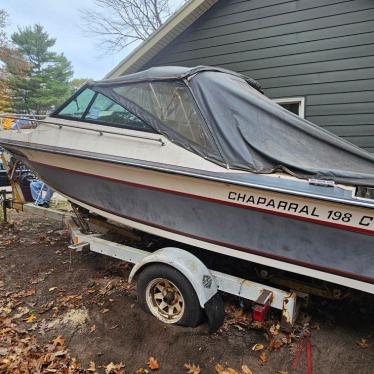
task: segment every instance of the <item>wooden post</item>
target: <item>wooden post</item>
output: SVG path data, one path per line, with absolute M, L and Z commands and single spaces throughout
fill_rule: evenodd
M 1 190 L 2 200 L 3 217 L 3 221 L 6 222 L 7 222 L 7 205 L 6 190 Z

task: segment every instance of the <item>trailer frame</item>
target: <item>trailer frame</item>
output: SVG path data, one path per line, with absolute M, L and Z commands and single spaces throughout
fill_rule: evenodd
M 182 273 L 192 285 L 198 297 L 200 304 L 208 319 L 209 331 L 216 331 L 223 322 L 224 315 L 223 304 L 219 292 L 224 292 L 254 302 L 255 306 L 252 314 L 255 319 L 263 320 L 263 314 L 271 307 L 281 311 L 281 328 L 286 331 L 291 330 L 297 318 L 298 310 L 297 293 L 293 291 L 287 291 L 210 269 L 197 257 L 186 250 L 176 247 L 167 247 L 159 249 L 154 252 L 150 252 L 130 246 L 118 243 L 102 238 L 102 234 L 92 233 L 83 233 L 73 218 L 69 217 L 66 222 L 71 234 L 72 244 L 68 247 L 73 250 L 80 251 L 86 248 L 93 252 L 101 254 L 131 263 L 135 265 L 130 273 L 129 282 L 133 282 L 146 267 L 152 264 L 166 264 Z

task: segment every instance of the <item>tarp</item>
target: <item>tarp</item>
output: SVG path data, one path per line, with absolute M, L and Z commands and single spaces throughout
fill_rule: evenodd
M 208 130 L 213 136 L 220 164 L 225 164 L 229 168 L 246 170 L 256 173 L 271 173 L 281 170 L 302 178 L 311 178 L 330 179 L 338 182 L 356 185 L 374 186 L 374 156 L 339 137 L 296 115 L 276 104 L 261 93 L 258 84 L 252 79 L 223 69 L 206 67 L 187 68 L 173 67 L 159 67 L 113 80 L 98 82 L 91 85 L 103 88 L 137 82 L 171 80 L 182 80 L 188 85 L 203 116 Z M 191 147 L 186 139 L 178 142 L 191 151 Z M 211 160 L 217 163 L 217 155 Z M 175 138 L 174 132 L 169 138 Z
M 312 123 L 292 113 L 278 105 L 251 87 L 238 77 L 223 73 L 205 72 L 192 80 L 191 85 L 200 106 L 213 129 L 224 155 L 231 167 L 237 167 L 260 173 L 269 173 L 281 168 L 302 177 L 308 177 L 312 175 L 319 178 L 325 178 L 348 183 L 374 185 L 374 155 L 356 146 Z
M 103 80 L 89 83 L 95 86 L 110 86 L 123 83 L 133 83 L 157 81 L 168 80 L 179 80 L 191 78 L 198 73 L 207 72 L 217 72 L 226 73 L 230 75 L 239 77 L 246 81 L 253 87 L 262 92 L 260 85 L 256 80 L 241 74 L 223 68 L 207 66 L 198 66 L 190 68 L 178 66 L 160 66 L 119 77 L 112 79 Z

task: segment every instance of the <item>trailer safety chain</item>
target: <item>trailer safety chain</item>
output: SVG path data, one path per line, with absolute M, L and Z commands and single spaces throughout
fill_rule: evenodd
M 73 210 L 75 214 L 76 218 L 78 222 L 77 222 L 79 226 L 84 234 L 88 234 L 92 233 L 92 231 L 88 223 L 84 218 L 75 204 L 71 204 Z

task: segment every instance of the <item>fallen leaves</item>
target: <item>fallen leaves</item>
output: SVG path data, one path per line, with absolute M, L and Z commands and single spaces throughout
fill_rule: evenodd
M 250 326 L 252 322 L 252 318 L 250 314 L 246 312 L 243 308 L 239 308 L 233 305 L 228 305 L 230 306 L 226 306 L 225 311 L 226 318 L 225 319 L 224 325 L 224 329 L 227 329 L 230 325 L 234 325 L 235 327 L 241 331 L 246 327 Z
M 38 235 L 38 240 L 41 242 L 47 240 L 48 238 L 46 234 L 47 233 L 42 233 Z
M 9 373 L 35 373 L 39 372 L 48 373 L 77 373 L 71 369 L 80 369 L 79 365 L 75 359 L 70 359 L 68 352 L 63 348 L 64 340 L 60 337 L 56 338 L 53 342 L 59 344 L 48 344 L 44 346 L 39 345 L 35 337 L 28 334 L 25 330 L 21 330 L 15 323 L 3 320 L 1 326 L 6 325 L 7 327 L 1 330 L 2 340 L 7 342 L 9 348 L 5 349 L 1 349 L 0 368 L 0 372 Z
M 242 365 L 241 368 L 243 374 L 253 374 L 253 373 L 250 368 L 246 365 Z
M 239 374 L 239 372 L 234 369 L 230 367 L 226 367 L 220 364 L 216 364 L 215 366 L 215 370 L 216 374 Z
M 69 295 L 61 296 L 58 298 L 56 305 L 57 303 L 58 308 L 74 309 L 81 308 L 82 304 L 82 295 L 78 295 L 74 294 L 73 295 Z
M 87 371 L 92 372 L 96 372 L 96 366 L 95 362 L 91 361 L 90 360 L 89 368 L 88 366 Z
M 273 337 L 270 342 L 268 348 L 271 351 L 280 349 L 284 344 L 287 344 L 284 342 L 287 342 L 287 339 L 285 339 L 278 335 L 278 336 Z
M 104 373 L 107 369 L 113 374 L 117 371 L 124 371 L 124 367 L 115 363 L 128 358 L 120 356 L 121 348 L 108 357 L 99 340 L 104 330 L 107 337 L 119 345 L 128 344 L 127 334 L 133 331 L 126 331 L 129 325 L 121 322 L 121 308 L 120 297 L 128 285 L 125 281 L 112 282 L 112 278 L 118 279 L 105 269 L 94 267 L 95 272 L 88 271 L 84 265 L 84 276 L 62 276 L 65 268 L 55 264 L 56 270 L 54 274 L 48 276 L 39 272 L 39 267 L 34 267 L 33 274 L 29 271 L 32 267 L 25 260 L 25 274 L 21 276 L 19 269 L 15 268 L 14 277 L 10 282 L 0 283 L 4 296 L 7 291 L 12 291 L 0 307 L 1 311 L 4 315 L 0 317 L 0 340 L 5 341 L 7 345 L 0 346 L 0 372 L 15 373 L 29 365 L 29 372 L 37 372 L 36 364 L 44 366 L 38 372 L 53 373 L 72 373 L 69 368 L 79 367 L 77 361 L 69 358 L 69 353 L 64 347 L 64 339 L 55 336 L 63 332 L 67 342 L 71 331 L 78 331 L 72 342 L 78 337 L 96 348 L 79 351 L 79 358 L 85 361 L 85 369 L 81 369 L 80 373 Z M 209 345 L 224 350 L 232 339 L 239 339 L 242 334 L 245 338 L 237 345 L 243 347 L 244 365 L 241 359 L 227 362 L 221 360 L 224 366 L 217 364 L 216 372 L 222 374 L 253 374 L 256 370 L 280 374 L 287 374 L 285 370 L 288 366 L 276 366 L 272 365 L 280 355 L 271 352 L 287 345 L 288 352 L 291 343 L 297 341 L 294 336 L 280 332 L 277 323 L 269 320 L 280 317 L 277 312 L 269 313 L 268 320 L 254 323 L 251 318 L 250 309 L 227 306 L 227 319 L 230 331 L 218 333 L 209 337 Z M 214 371 L 213 355 L 208 357 L 213 348 L 205 347 L 203 353 L 188 357 L 179 363 L 179 367 L 175 367 L 176 357 L 163 358 L 159 350 L 152 352 L 163 363 L 158 371 L 146 365 L 148 356 L 145 352 L 141 362 L 144 367 L 136 370 L 136 374 L 145 374 L 162 372 L 196 374 Z M 62 316 L 67 312 L 61 308 L 75 309 L 82 304 L 88 308 L 91 318 L 86 325 L 77 329 L 51 324 Z M 372 337 L 364 331 L 354 338 L 347 341 L 355 348 L 358 355 L 369 351 L 373 345 Z M 53 339 L 48 347 L 39 343 L 32 339 L 28 340 L 33 323 L 38 326 L 35 335 L 46 333 L 42 341 Z M 202 340 L 199 333 L 195 340 L 185 344 L 194 344 L 194 348 L 203 346 L 207 340 Z M 137 311 L 133 310 L 136 297 L 132 297 L 126 305 L 129 310 L 128 318 Z M 79 261 L 73 261 L 72 271 L 81 271 Z M 157 344 L 157 336 L 152 336 L 146 343 Z M 20 323 L 17 333 L 10 320 L 18 319 L 13 323 Z M 111 360 L 117 360 L 111 366 L 101 367 L 103 363 L 107 364 Z M 111 308 L 108 314 L 100 314 L 105 308 Z M 263 365 L 269 365 L 260 368 L 257 362 L 260 358 Z M 262 331 L 247 331 L 254 326 Z M 156 330 L 150 329 L 146 334 L 154 334 Z M 120 326 L 114 335 L 112 329 L 116 329 L 119 322 Z M 233 347 L 224 355 L 228 358 Z M 91 358 L 97 360 L 97 364 L 93 361 L 88 365 Z M 53 249 L 50 254 L 56 258 Z M 8 300 L 13 301 L 12 305 L 8 305 Z M 30 318 L 26 325 L 25 321 L 26 317 Z M 314 329 L 319 329 L 318 325 L 314 324 Z M 38 297 L 32 298 L 36 291 Z M 34 362 L 29 358 L 32 353 Z M 32 279 L 31 283 L 27 283 L 27 279 Z M 216 360 L 223 356 L 216 355 Z M 48 270 L 51 264 L 43 270 Z M 29 288 L 36 287 L 37 291 Z M 38 303 L 32 306 L 33 301 Z M 255 335 L 257 340 L 252 340 Z M 193 362 L 187 362 L 190 358 Z
M 52 343 L 55 347 L 60 346 L 64 346 L 65 342 L 62 336 L 59 336 L 55 338 Z
M 269 332 L 271 335 L 275 336 L 279 335 L 280 329 L 280 325 L 281 324 L 278 323 L 274 324 L 270 327 Z
M 0 315 L 6 315 L 4 316 L 11 314 L 12 310 L 11 308 L 7 307 L 1 307 L 0 310 Z
M 356 343 L 360 348 L 365 349 L 369 347 L 369 344 L 367 339 L 361 338 L 359 342 L 358 340 Z
M 259 330 L 264 328 L 264 322 L 260 321 L 253 321 L 251 325 L 251 326 L 253 329 L 257 329 Z
M 259 343 L 256 343 L 252 348 L 253 351 L 259 351 L 264 349 L 264 345 Z
M 38 314 L 42 314 L 47 312 L 53 308 L 54 306 L 54 301 L 49 301 L 51 302 L 48 302 L 40 306 L 40 308 L 38 312 L 40 313 Z
M 243 364 L 241 367 L 241 371 L 239 372 L 236 370 L 230 367 L 226 367 L 220 364 L 216 364 L 215 369 L 216 374 L 253 374 L 252 370 L 246 365 Z
M 95 324 L 93 325 L 92 326 L 89 331 L 90 334 L 94 333 L 96 330 L 96 325 Z
M 105 366 L 105 373 L 108 374 L 113 374 L 111 373 L 119 374 L 119 370 L 120 371 L 123 373 L 125 372 L 122 370 L 125 366 L 122 362 L 118 364 L 115 364 L 112 362 Z
M 151 370 L 158 370 L 160 368 L 160 364 L 158 360 L 151 356 L 148 360 L 147 365 Z
M 31 289 L 29 290 L 24 290 L 17 292 L 10 292 L 5 295 L 8 297 L 9 297 L 14 300 L 16 299 L 23 298 L 35 295 L 36 291 L 35 289 Z
M 269 357 L 267 353 L 263 351 L 263 353 L 262 351 L 259 357 L 259 362 L 261 365 L 265 365 L 268 361 Z
M 200 374 L 201 370 L 198 364 L 197 367 L 195 364 L 187 363 L 189 364 L 184 364 L 184 366 L 187 370 L 187 374 Z
M 67 350 L 60 350 L 58 351 L 52 354 L 54 355 L 52 356 L 54 360 L 57 357 L 63 357 L 67 355 Z M 73 364 L 76 366 L 76 363 Z
M 74 294 L 72 295 L 68 295 L 61 297 L 59 301 L 60 301 L 61 304 L 67 304 L 80 302 L 82 299 L 82 295 L 78 295 Z
M 146 369 L 142 368 L 138 368 L 137 370 L 136 368 L 135 374 L 149 374 L 149 371 Z
M 37 317 L 34 315 L 30 315 L 26 320 L 27 323 L 34 323 L 32 322 L 36 321 Z

